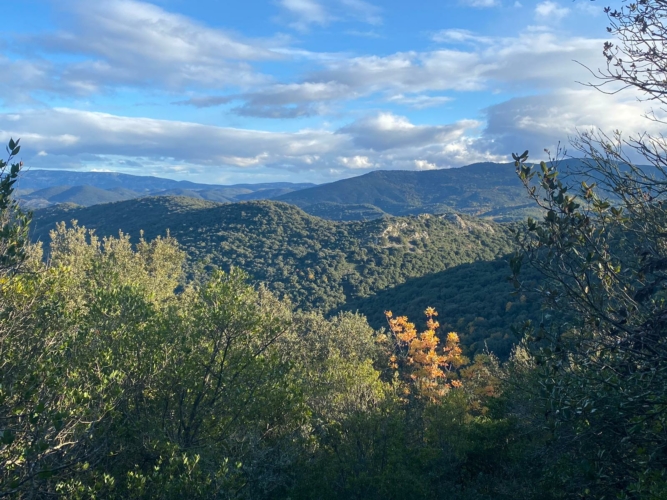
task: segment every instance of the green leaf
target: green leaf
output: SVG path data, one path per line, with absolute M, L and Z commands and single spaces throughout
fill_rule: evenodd
M 14 442 L 15 438 L 14 433 L 9 429 L 5 429 L 2 436 L 1 440 L 2 444 L 9 445 L 10 445 Z

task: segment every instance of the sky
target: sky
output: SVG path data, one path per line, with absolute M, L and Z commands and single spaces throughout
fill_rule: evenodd
M 422 170 L 457 167 L 481 161 L 509 162 L 512 152 L 530 151 L 535 160 L 584 129 L 621 130 L 630 134 L 646 129 L 645 105 L 630 91 L 608 96 L 584 84 L 595 81 L 589 71 L 603 66 L 602 45 L 608 38 L 604 2 L 585 0 L 382 0 L 150 0 L 19 0 L 3 10 L 3 28 L 0 39 L 0 142 L 21 137 L 21 158 L 29 168 L 119 172 L 219 184 L 286 181 L 324 183 L 381 169 Z

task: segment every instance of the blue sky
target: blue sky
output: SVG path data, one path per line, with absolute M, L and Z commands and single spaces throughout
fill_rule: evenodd
M 647 127 L 641 115 L 644 108 L 630 92 L 607 96 L 578 83 L 592 78 L 577 61 L 593 69 L 601 66 L 606 23 L 602 3 L 587 1 L 441 0 L 437 1 L 305 0 L 160 0 L 149 2 L 133 0 L 22 0 L 3 12 L 4 28 L 0 38 L 0 140 L 22 137 L 24 162 L 33 168 L 114 171 L 215 183 L 287 181 L 326 182 L 379 169 L 419 170 L 456 167 L 479 161 L 508 161 L 511 152 L 530 148 L 535 158 L 582 129 L 622 130 L 631 133 Z

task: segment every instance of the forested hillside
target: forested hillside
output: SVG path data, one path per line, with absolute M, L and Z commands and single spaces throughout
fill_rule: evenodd
M 473 164 L 458 168 L 439 169 L 426 171 L 376 171 L 363 175 L 304 189 L 280 196 L 275 199 L 297 205 L 308 213 L 335 220 L 360 220 L 383 216 L 387 214 L 397 216 L 426 213 L 460 213 L 500 222 L 524 220 L 529 216 L 538 216 L 539 212 L 516 177 L 514 164 L 485 162 Z M 571 188 L 576 188 L 584 181 L 592 182 L 601 180 L 590 169 L 586 169 L 581 159 L 572 158 L 559 161 L 560 179 Z M 654 172 L 651 166 L 641 166 L 646 172 Z M 629 165 L 621 164 L 623 171 L 630 171 Z
M 384 212 L 393 215 L 405 215 L 419 213 L 458 212 L 501 220 L 514 220 L 524 218 L 533 208 L 515 174 L 513 164 L 480 163 L 463 167 L 419 172 L 407 171 L 377 171 L 281 196 L 276 199 L 297 205 L 310 212 L 311 208 L 324 216 L 335 216 L 335 205 L 374 207 L 380 213 Z
M 458 332 L 468 354 L 490 351 L 502 359 L 508 359 L 511 350 L 522 337 L 518 332 L 526 321 L 540 322 L 543 314 L 540 310 L 534 290 L 539 286 L 539 275 L 528 270 L 524 271 L 525 289 L 517 294 L 509 279 L 509 256 L 489 261 L 483 260 L 459 265 L 446 270 L 407 280 L 403 283 L 380 291 L 367 297 L 355 297 L 347 301 L 342 310 L 363 313 L 374 328 L 386 327 L 387 323 L 384 312 L 386 308 L 412 318 L 417 318 L 429 307 L 434 307 L 439 313 L 439 322 L 444 330 Z
M 142 229 L 147 240 L 170 233 L 187 253 L 193 266 L 199 263 L 209 269 L 238 267 L 279 295 L 288 297 L 299 308 L 333 312 L 362 297 L 370 297 L 381 291 L 401 284 L 408 280 L 447 270 L 466 263 L 494 260 L 509 253 L 513 248 L 508 226 L 456 215 L 385 218 L 362 222 L 335 222 L 311 216 L 294 206 L 278 202 L 249 202 L 224 205 L 190 198 L 156 197 L 85 208 L 66 206 L 52 207 L 34 212 L 33 240 L 48 241 L 48 233 L 57 222 L 74 220 L 102 236 L 118 235 L 119 228 L 137 242 Z M 374 319 L 390 308 L 401 310 L 407 305 L 403 297 L 388 295 L 386 301 L 354 302 L 359 311 Z M 496 273 L 486 283 L 501 281 L 495 298 L 504 306 L 510 299 L 511 288 L 505 283 L 509 268 L 499 260 Z M 482 347 L 479 331 L 469 337 L 475 329 L 467 324 L 462 333 L 464 345 L 475 342 L 477 348 Z M 456 323 L 462 317 L 456 306 L 465 296 L 460 294 L 449 301 L 450 321 Z M 474 317 L 497 316 L 497 311 L 484 307 Z M 502 349 L 505 356 L 515 338 L 505 341 Z M 449 285 L 436 275 L 432 284 Z M 489 268 L 479 268 L 480 276 L 487 275 Z M 482 324 L 482 337 L 491 330 Z M 489 323 L 489 328 L 498 328 L 498 321 Z M 467 268 L 475 274 L 476 268 Z

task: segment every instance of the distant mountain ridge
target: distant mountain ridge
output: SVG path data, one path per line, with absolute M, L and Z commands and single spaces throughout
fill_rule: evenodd
M 139 176 L 109 172 L 78 172 L 54 170 L 28 170 L 23 173 L 17 186 L 19 198 L 26 207 L 36 209 L 60 203 L 71 203 L 83 206 L 90 206 L 102 203 L 107 203 L 147 196 L 186 196 L 220 202 L 231 202 L 273 198 L 297 190 L 316 186 L 312 183 L 296 183 L 284 182 L 224 185 L 205 184 L 147 176 Z
M 245 183 L 226 185 L 199 183 L 184 180 L 180 181 L 152 176 L 142 176 L 112 172 L 82 172 L 59 170 L 27 169 L 21 175 L 19 189 L 41 189 L 58 185 L 87 185 L 104 189 L 119 187 L 128 188 L 137 191 L 154 191 L 179 188 L 184 189 L 231 188 L 256 190 L 270 188 L 312 187 L 317 184 L 311 183 L 273 182 L 269 183 Z
M 378 214 L 403 215 L 427 213 L 458 212 L 476 216 L 505 220 L 523 218 L 531 206 L 524 188 L 518 178 L 513 164 L 477 163 L 465 167 L 424 171 L 375 171 L 364 175 L 317 186 L 279 196 L 277 200 L 297 205 L 309 213 L 313 208 L 317 215 L 327 217 L 327 208 L 334 213 L 339 205 L 362 207 L 367 213 L 374 208 Z M 505 212 L 496 215 L 495 211 Z
M 335 220 L 349 220 L 373 218 L 385 215 L 400 216 L 428 213 L 434 214 L 455 212 L 502 222 L 522 220 L 529 216 L 539 216 L 539 211 L 531 200 L 516 173 L 514 163 L 483 162 L 455 168 L 420 171 L 393 171 L 379 170 L 362 175 L 285 194 L 274 199 L 296 205 L 311 214 Z M 575 187 L 583 180 L 592 181 L 596 180 L 579 173 L 583 164 L 581 159 L 566 159 L 558 162 L 560 177 L 568 186 Z
M 517 176 L 513 163 L 496 163 L 486 162 L 455 168 L 424 171 L 392 171 L 380 170 L 326 184 L 276 182 L 259 184 L 212 185 L 158 178 L 111 173 L 32 170 L 25 173 L 19 184 L 19 196 L 25 206 L 35 209 L 61 203 L 70 203 L 86 206 L 148 196 L 182 196 L 224 203 L 268 199 L 286 202 L 297 206 L 309 214 L 331 220 L 346 221 L 375 219 L 390 215 L 401 216 L 422 214 L 460 213 L 502 222 L 525 219 L 538 213 Z M 567 171 L 580 164 L 580 160 L 566 160 L 561 162 L 563 176 L 573 184 L 577 184 L 582 180 L 575 176 L 568 177 Z

